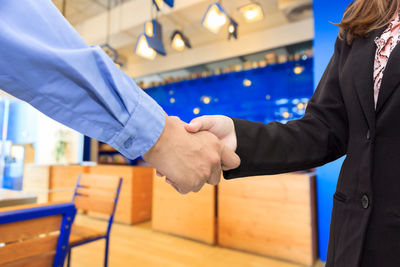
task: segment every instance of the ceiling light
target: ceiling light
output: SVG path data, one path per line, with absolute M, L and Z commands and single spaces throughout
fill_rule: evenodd
M 165 4 L 166 4 L 172 8 L 174 5 L 174 0 L 153 0 L 153 4 L 156 6 L 157 10 L 158 11 L 160 11 L 163 7 L 165 2 Z
M 158 53 L 165 56 L 167 54 L 166 53 L 162 39 L 162 28 L 161 24 L 156 21 L 158 20 L 153 19 L 150 23 L 146 23 L 145 26 L 145 32 L 147 32 L 147 31 L 152 34 L 151 36 L 146 33 L 147 41 L 150 47 L 152 48 Z M 147 27 L 152 28 L 152 30 L 148 29 L 146 30 Z M 151 25 L 152 27 L 148 26 Z
M 153 0 L 153 2 L 159 12 L 163 7 L 164 3 L 164 2 L 163 0 Z
M 144 29 L 144 33 L 139 35 L 135 50 L 136 54 L 145 58 L 153 60 L 157 53 L 163 55 L 167 55 L 162 41 L 162 26 L 156 20 L 152 20 L 152 21 L 145 23 Z
M 236 39 L 238 38 L 238 25 L 236 21 L 231 18 L 230 19 L 230 23 L 228 27 L 228 39 L 229 41 L 232 37 Z
M 262 7 L 257 3 L 252 3 L 250 4 L 249 4 L 240 8 L 239 9 L 242 14 L 247 22 L 253 22 L 261 20 L 264 18 Z
M 153 37 L 154 35 L 153 26 L 153 22 L 151 21 L 147 22 L 145 24 L 145 34 L 149 37 Z
M 216 34 L 219 32 L 223 25 L 224 26 L 227 22 L 228 18 L 227 17 L 227 13 L 218 2 L 211 4 L 208 8 L 202 20 L 202 25 L 210 31 Z
M 177 31 L 174 32 L 171 37 L 171 44 L 172 48 L 180 52 L 184 50 L 186 48 L 191 48 L 191 45 L 188 39 L 182 32 L 177 30 Z
M 173 6 L 174 8 L 174 0 L 164 0 L 165 3 L 172 8 Z
M 155 59 L 157 53 L 154 49 L 150 47 L 147 41 L 146 35 L 142 33 L 142 34 L 139 35 L 135 50 L 135 54 L 136 54 L 143 57 L 147 59 L 154 60 L 154 57 Z

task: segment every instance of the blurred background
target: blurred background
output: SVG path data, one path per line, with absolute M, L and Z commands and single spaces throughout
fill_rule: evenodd
M 0 207 L 29 203 L 41 203 L 72 200 L 78 174 L 118 175 L 124 179 L 115 215 L 109 253 L 109 266 L 323 266 L 326 256 L 332 199 L 342 159 L 321 168 L 283 175 L 254 177 L 222 182 L 217 186 L 205 186 L 198 194 L 180 195 L 158 178 L 142 159 L 131 160 L 124 157 L 110 146 L 82 135 L 50 119 L 27 104 L 2 92 L 0 100 L 0 189 Z M 338 29 L 329 22 L 339 22 L 349 1 L 275 0 L 228 0 L 219 1 L 197 0 L 53 0 L 54 4 L 88 44 L 101 46 L 122 71 L 126 73 L 144 90 L 160 104 L 169 115 L 175 115 L 187 122 L 200 115 L 220 114 L 265 123 L 272 121 L 285 122 L 301 118 L 332 53 Z M 72 266 L 102 266 L 104 242 L 98 241 L 73 249 Z M 85 212 L 75 219 L 99 231 L 107 227 L 108 219 L 96 213 Z

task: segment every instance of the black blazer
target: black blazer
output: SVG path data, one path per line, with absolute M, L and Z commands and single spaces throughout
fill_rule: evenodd
M 341 40 L 336 41 L 334 54 L 315 92 L 308 105 L 305 116 L 301 119 L 289 122 L 285 125 L 275 122 L 266 125 L 237 119 L 234 120 L 238 143 L 237 152 L 242 161 L 239 168 L 223 173 L 226 179 L 247 176 L 282 173 L 317 167 L 346 155 L 340 174 L 336 192 L 334 196 L 327 262 L 327 267 L 383 266 L 382 267 L 400 266 L 400 44 L 395 48 L 390 57 L 384 75 L 376 110 L 374 110 L 373 87 L 373 71 L 376 46 L 374 42 L 375 37 L 380 36 L 384 28 L 372 32 L 367 38 L 356 38 L 351 47 Z

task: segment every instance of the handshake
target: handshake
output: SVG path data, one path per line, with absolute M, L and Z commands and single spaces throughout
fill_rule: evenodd
M 166 182 L 173 186 L 177 191 L 183 194 L 190 192 L 198 192 L 206 182 L 215 186 L 219 183 L 221 175 L 221 170 L 228 170 L 237 168 L 240 164 L 240 159 L 235 152 L 237 145 L 236 135 L 233 120 L 227 117 L 218 115 L 216 116 L 204 116 L 196 118 L 189 124 L 184 123 L 177 117 L 166 116 L 165 125 L 164 130 L 156 143 L 143 157 L 147 162 L 157 169 L 158 176 L 166 176 Z

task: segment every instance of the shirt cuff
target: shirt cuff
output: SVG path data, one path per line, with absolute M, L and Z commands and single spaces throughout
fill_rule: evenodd
M 163 109 L 147 94 L 143 91 L 140 91 L 138 104 L 124 127 L 109 143 L 113 147 L 118 150 L 121 154 L 130 159 L 134 159 L 146 153 L 158 140 L 165 126 L 165 117 L 166 115 Z

